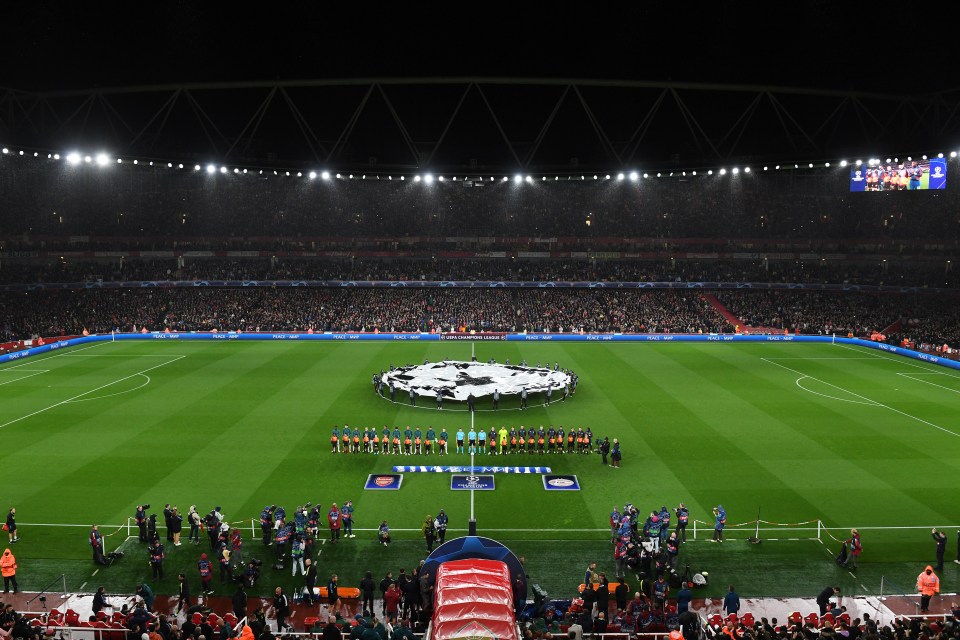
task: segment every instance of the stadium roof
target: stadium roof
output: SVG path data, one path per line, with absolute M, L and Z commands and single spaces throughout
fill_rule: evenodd
M 170 160 L 228 162 L 254 166 L 511 171 L 645 167 L 692 168 L 733 161 L 833 160 L 843 157 L 947 151 L 958 143 L 958 95 L 941 60 L 952 37 L 947 21 L 888 2 L 864 5 L 816 1 L 786 7 L 757 2 L 715 2 L 651 7 L 649 3 L 487 3 L 455 8 L 447 4 L 384 5 L 276 4 L 249 9 L 239 3 L 23 3 L 5 9 L 10 30 L 0 84 L 0 141 L 30 149 L 59 150 L 75 147 Z

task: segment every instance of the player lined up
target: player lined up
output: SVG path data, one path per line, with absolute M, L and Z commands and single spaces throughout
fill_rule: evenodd
M 562 425 L 556 429 L 551 425 L 546 429 L 542 424 L 538 429 L 521 425 L 508 429 L 504 425 L 498 430 L 491 426 L 489 431 L 472 429 L 466 433 L 462 427 L 455 433 L 456 453 L 464 453 L 485 455 L 532 454 L 588 454 L 592 452 L 593 433 L 589 427 L 565 431 Z M 425 432 L 419 427 L 412 428 L 408 425 L 403 431 L 398 427 L 391 428 L 384 426 L 381 432 L 369 427 L 362 430 L 344 425 L 342 429 L 335 425 L 332 430 L 330 441 L 332 453 L 359 453 L 405 455 L 447 455 L 449 436 L 445 427 L 438 433 L 431 427 L 427 427 Z
M 908 168 L 905 163 L 900 163 L 896 168 L 891 164 L 884 165 L 880 164 L 866 170 L 866 191 L 915 190 L 919 188 L 921 178 L 923 174 L 923 167 L 913 160 Z

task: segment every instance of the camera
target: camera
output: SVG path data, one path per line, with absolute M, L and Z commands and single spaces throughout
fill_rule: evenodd
M 46 602 L 47 599 L 46 596 L 42 595 L 39 597 L 40 602 Z

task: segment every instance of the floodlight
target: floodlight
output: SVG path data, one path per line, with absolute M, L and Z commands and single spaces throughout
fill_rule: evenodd
M 720 176 L 721 175 L 725 175 L 726 174 L 726 170 L 725 168 L 721 168 L 719 171 Z
M 221 166 L 220 169 L 221 174 L 226 174 L 228 170 L 227 167 L 223 166 Z
M 420 182 L 421 181 L 421 177 L 420 175 L 416 175 L 414 178 L 415 183 L 416 182 Z
M 623 181 L 625 176 L 624 175 L 623 173 L 619 173 L 617 176 L 617 180 L 619 181 Z
M 309 178 L 312 180 L 316 179 L 317 175 L 318 174 L 314 171 L 311 171 L 309 174 Z
M 514 181 L 516 184 L 520 184 L 521 183 L 523 178 L 522 177 L 522 176 L 518 174 L 514 176 Z
M 528 183 L 532 183 L 533 181 L 532 177 L 528 175 L 527 175 L 525 179 L 526 182 Z
M 2 153 L 4 154 L 8 154 L 9 153 L 9 149 L 5 147 L 2 149 Z
M 629 174 L 629 177 L 630 181 L 637 181 L 639 176 L 638 177 L 638 172 L 634 171 Z
M 92 161 L 92 157 L 88 155 L 85 155 L 83 159 L 84 159 L 84 162 L 89 163 Z M 21 149 L 20 154 L 21 155 L 23 155 L 23 151 Z
M 432 183 L 433 179 L 433 178 L 432 174 L 427 173 L 429 174 L 425 174 L 424 179 L 424 180 L 427 184 Z
M 735 175 L 739 174 L 739 168 L 735 167 L 732 169 L 732 173 Z
M 103 166 L 108 165 L 109 159 L 105 153 L 99 153 L 96 157 L 96 164 L 99 166 Z
M 82 160 L 78 153 L 72 152 L 67 155 L 67 161 L 71 164 L 76 165 Z
M 840 162 L 840 166 L 842 167 L 846 167 L 848 164 L 849 163 L 845 160 L 843 160 Z
M 321 174 L 321 178 L 325 180 L 329 180 L 330 178 L 330 173 L 327 171 L 323 171 Z

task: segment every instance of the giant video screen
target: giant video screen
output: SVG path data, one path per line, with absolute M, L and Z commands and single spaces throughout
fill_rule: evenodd
M 934 158 L 929 160 L 900 162 L 880 163 L 873 165 L 860 165 L 851 170 L 850 179 L 850 192 L 881 192 L 938 189 L 946 189 L 947 160 L 943 158 Z

